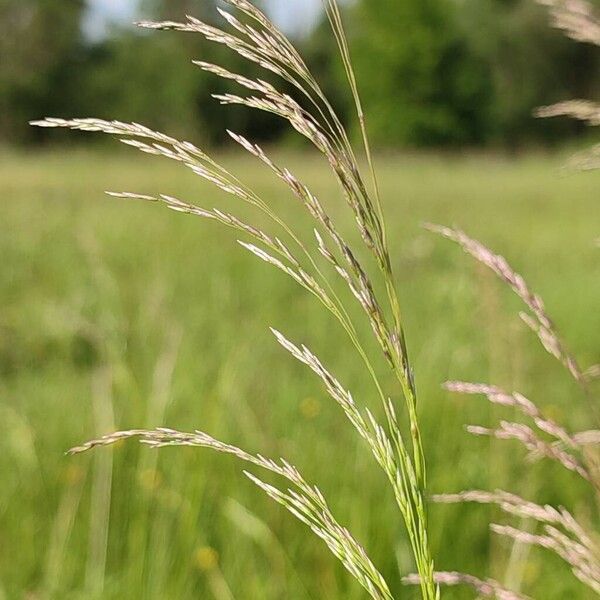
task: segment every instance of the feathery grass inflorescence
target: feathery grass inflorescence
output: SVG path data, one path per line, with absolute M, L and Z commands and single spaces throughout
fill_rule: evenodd
M 588 100 L 570 100 L 539 108 L 536 112 L 537 116 L 545 118 L 559 116 L 567 116 L 584 122 L 590 125 L 595 126 L 600 125 L 600 105 Z
M 154 448 L 161 448 L 169 446 L 188 446 L 206 448 L 234 456 L 243 461 L 265 469 L 285 479 L 293 485 L 295 489 L 282 490 L 263 481 L 251 473 L 244 471 L 245 475 L 254 483 L 298 518 L 326 543 L 335 556 L 339 558 L 346 568 L 375 599 L 389 600 L 393 598 L 384 579 L 371 562 L 363 548 L 356 542 L 350 533 L 335 520 L 322 494 L 318 488 L 307 483 L 296 468 L 283 459 L 278 462 L 259 455 L 251 454 L 237 447 L 218 440 L 200 431 L 185 433 L 165 428 L 159 428 L 155 430 L 134 430 L 117 432 L 71 449 L 69 454 L 78 454 L 100 446 L 107 446 L 128 438 L 139 438 L 141 442 Z
M 326 0 L 325 7 L 342 60 L 355 106 L 371 181 L 367 185 L 349 137 L 333 107 L 295 47 L 259 9 L 247 0 L 224 0 L 237 14 L 218 9 L 229 29 L 221 29 L 189 16 L 185 22 L 141 22 L 143 28 L 199 33 L 209 41 L 223 45 L 284 81 L 298 98 L 280 91 L 276 85 L 261 79 L 252 79 L 202 60 L 193 63 L 204 71 L 239 84 L 249 95 L 214 95 L 223 104 L 235 104 L 270 113 L 286 120 L 293 129 L 308 140 L 328 163 L 354 220 L 363 243 L 375 266 L 367 268 L 344 238 L 320 200 L 289 170 L 278 165 L 257 145 L 231 131 L 229 136 L 282 180 L 314 221 L 314 247 L 302 241 L 298 231 L 256 193 L 202 150 L 187 141 L 181 141 L 138 124 L 96 119 L 65 119 L 49 118 L 32 123 L 42 127 L 58 127 L 109 134 L 142 152 L 178 161 L 215 187 L 261 213 L 273 227 L 283 232 L 280 238 L 223 210 L 204 208 L 166 194 L 153 195 L 111 191 L 112 196 L 162 203 L 172 210 L 215 221 L 245 235 L 240 244 L 251 253 L 285 273 L 318 300 L 342 326 L 374 384 L 385 418 L 384 427 L 368 409 L 359 407 L 352 396 L 305 345 L 295 345 L 277 331 L 273 331 L 280 344 L 322 380 L 329 395 L 337 402 L 354 428 L 365 442 L 391 485 L 407 531 L 420 581 L 422 598 L 429 600 L 440 598 L 428 539 L 425 500 L 426 472 L 418 419 L 416 388 L 406 346 L 399 300 L 396 292 L 377 180 L 366 130 L 366 124 L 339 8 L 335 0 Z M 250 476 L 255 483 L 313 529 L 374 598 L 392 598 L 387 584 L 349 533 L 338 525 L 317 489 L 307 485 L 294 468 L 285 463 L 277 464 L 215 440 L 203 433 L 183 434 L 169 430 L 146 431 L 136 430 L 118 433 L 80 447 L 75 452 L 110 443 L 122 438 L 137 437 L 153 446 L 176 445 L 196 445 L 223 451 L 289 479 L 299 491 L 285 493 Z M 356 322 L 334 289 L 329 272 L 341 278 L 367 318 L 384 359 L 395 375 L 406 407 L 409 443 L 397 413 L 397 401 L 385 393 L 372 360 L 359 336 Z M 385 293 L 377 293 L 373 277 L 379 278 Z
M 492 579 L 483 580 L 471 575 L 457 572 L 436 572 L 434 576 L 436 583 L 446 586 L 469 586 L 477 593 L 478 597 L 485 598 L 490 598 L 498 600 L 530 600 L 527 596 L 505 589 L 500 583 Z M 419 576 L 415 575 L 409 575 L 403 578 L 403 582 L 408 585 L 414 585 L 420 582 Z
M 591 43 L 596 45 L 600 45 L 600 22 L 591 3 L 586 0 L 537 0 L 539 4 L 546 6 L 550 11 L 553 26 L 564 31 L 567 36 L 577 41 Z
M 459 244 L 467 253 L 490 269 L 504 282 L 509 285 L 512 290 L 523 302 L 530 312 L 520 312 L 521 318 L 537 335 L 544 348 L 565 366 L 578 382 L 584 382 L 586 378 L 575 359 L 566 349 L 552 321 L 546 311 L 544 303 L 540 296 L 530 290 L 523 277 L 510 266 L 504 257 L 494 253 L 478 241 L 471 238 L 462 231 L 455 229 L 434 225 L 426 225 L 426 228 L 447 238 Z
M 590 457 L 586 455 L 586 446 L 593 444 L 600 432 L 596 430 L 571 434 L 565 428 L 543 414 L 536 405 L 518 392 L 508 393 L 495 386 L 458 382 L 447 382 L 444 386 L 446 390 L 457 393 L 483 395 L 493 404 L 516 408 L 523 415 L 533 421 L 537 432 L 525 424 L 503 421 L 496 430 L 478 426 L 467 426 L 467 431 L 472 434 L 496 437 L 500 439 L 513 439 L 521 442 L 529 452 L 528 459 L 534 461 L 545 458 L 559 462 L 563 467 L 576 473 L 586 480 L 591 482 L 600 490 L 596 463 L 590 463 Z M 545 435 L 551 439 L 541 439 Z M 587 440 L 587 444 L 581 442 Z
M 553 26 L 564 31 L 567 36 L 576 41 L 600 46 L 600 17 L 592 4 L 587 0 L 537 0 L 539 4 L 546 6 L 550 11 Z M 589 126 L 600 126 L 600 104 L 587 100 L 570 100 L 539 108 L 533 113 L 537 116 L 544 118 L 562 116 L 566 116 L 586 122 Z M 595 144 L 590 148 L 571 157 L 569 164 L 571 168 L 579 170 L 592 170 L 600 168 L 600 144 Z
M 472 434 L 519 441 L 526 449 L 528 460 L 550 459 L 582 478 L 591 488 L 593 493 L 600 499 L 600 463 L 596 450 L 600 443 L 600 430 L 573 433 L 547 416 L 530 400 L 518 392 L 509 393 L 496 386 L 450 380 L 444 386 L 446 390 L 455 393 L 485 396 L 490 403 L 511 408 L 529 421 L 532 425 L 504 420 L 495 428 L 468 425 L 467 431 Z M 564 507 L 543 506 L 502 490 L 493 493 L 479 490 L 470 490 L 452 494 L 433 495 L 433 501 L 447 504 L 465 502 L 497 505 L 505 514 L 533 521 L 542 531 L 536 534 L 510 525 L 490 524 L 491 529 L 494 533 L 508 537 L 522 544 L 539 546 L 555 553 L 567 563 L 576 577 L 596 593 L 600 593 L 600 550 L 593 534 Z M 542 298 L 533 292 L 521 275 L 514 270 L 505 259 L 461 231 L 445 227 L 427 226 L 431 230 L 456 242 L 475 259 L 489 268 L 518 295 L 530 312 L 521 314 L 523 321 L 536 333 L 546 350 L 563 364 L 581 388 L 589 402 L 591 417 L 594 418 L 594 399 L 590 397 L 589 384 L 595 368 L 582 370 L 573 356 L 567 350 L 546 310 Z M 498 599 L 523 597 L 491 581 L 482 581 L 470 575 L 455 573 L 436 573 L 436 581 L 448 585 L 470 585 L 481 595 Z M 419 575 L 404 578 L 406 583 L 420 582 Z
M 536 545 L 554 551 L 570 566 L 574 575 L 593 590 L 600 593 L 600 549 L 583 527 L 565 507 L 542 506 L 526 500 L 516 495 L 500 490 L 493 493 L 477 490 L 471 490 L 458 493 L 434 496 L 434 500 L 441 503 L 449 503 L 466 502 L 496 505 L 507 514 L 535 521 L 542 527 L 543 532 L 540 536 L 511 526 L 491 524 L 492 531 L 529 545 Z

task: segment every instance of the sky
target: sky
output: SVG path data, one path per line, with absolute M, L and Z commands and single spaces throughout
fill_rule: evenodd
M 100 39 L 106 35 L 107 29 L 113 23 L 124 24 L 130 23 L 139 17 L 138 10 L 139 0 L 88 0 L 90 7 L 84 21 L 84 30 L 90 39 Z M 279 25 L 288 33 L 299 35 L 308 34 L 316 23 L 321 12 L 322 0 L 266 0 L 267 9 L 274 20 Z

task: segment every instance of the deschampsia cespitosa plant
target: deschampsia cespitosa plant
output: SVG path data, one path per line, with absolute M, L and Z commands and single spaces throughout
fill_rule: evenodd
M 484 397 L 492 404 L 511 408 L 522 420 L 516 421 L 502 420 L 495 429 L 470 424 L 466 430 L 473 435 L 493 437 L 502 440 L 515 440 L 525 448 L 527 461 L 552 460 L 582 479 L 589 485 L 591 502 L 600 503 L 600 429 L 573 432 L 549 417 L 533 402 L 518 392 L 507 392 L 494 385 L 451 381 L 443 386 L 450 392 Z M 561 506 L 541 505 L 505 491 L 466 490 L 453 494 L 436 495 L 432 498 L 439 503 L 468 502 L 498 506 L 507 516 L 514 516 L 537 525 L 540 531 L 533 534 L 524 523 L 517 527 L 505 524 L 492 524 L 491 529 L 494 533 L 508 537 L 518 543 L 540 547 L 552 551 L 565 561 L 575 576 L 595 593 L 600 594 L 600 548 L 598 544 L 598 532 L 591 522 L 580 523 L 569 510 Z M 519 316 L 535 334 L 546 351 L 560 362 L 579 385 L 582 395 L 588 402 L 590 420 L 598 424 L 596 398 L 592 395 L 591 386 L 600 373 L 596 364 L 584 370 L 567 348 L 547 312 L 542 298 L 531 289 L 522 276 L 513 269 L 506 260 L 460 230 L 430 225 L 431 230 L 459 244 L 465 252 L 489 269 L 514 292 L 525 307 Z M 505 589 L 499 582 L 492 580 L 481 580 L 468 574 L 440 572 L 435 574 L 435 580 L 441 584 L 454 585 L 464 584 L 472 586 L 480 596 L 508 600 L 527 598 L 523 594 Z M 419 582 L 419 575 L 404 578 L 407 583 Z M 598 509 L 591 505 L 590 513 Z
M 188 16 L 186 22 L 141 22 L 143 28 L 190 32 L 229 49 L 275 76 L 296 94 L 282 93 L 277 86 L 262 79 L 253 79 L 204 61 L 194 61 L 199 68 L 240 85 L 247 95 L 214 95 L 223 104 L 235 104 L 270 113 L 286 120 L 293 129 L 309 141 L 327 161 L 356 224 L 365 251 L 374 259 L 368 268 L 358 258 L 317 196 L 286 168 L 278 165 L 257 145 L 231 131 L 230 137 L 286 184 L 293 198 L 303 206 L 314 222 L 314 244 L 303 243 L 296 227 L 238 178 L 190 141 L 182 141 L 138 124 L 88 118 L 67 120 L 50 117 L 32 124 L 43 127 L 59 127 L 110 134 L 143 152 L 177 161 L 230 196 L 260 212 L 281 234 L 275 235 L 226 211 L 201 207 L 166 194 L 152 195 L 113 191 L 112 196 L 158 202 L 173 210 L 215 221 L 242 234 L 241 245 L 257 257 L 284 272 L 319 301 L 340 324 L 374 384 L 381 403 L 384 421 L 380 423 L 364 403 L 355 401 L 352 395 L 305 345 L 293 343 L 278 331 L 272 331 L 283 348 L 317 375 L 372 454 L 388 480 L 402 516 L 414 558 L 422 599 L 433 600 L 440 597 L 428 540 L 425 498 L 426 472 L 418 419 L 416 388 L 404 336 L 400 305 L 395 287 L 382 208 L 359 94 L 339 8 L 335 0 L 324 1 L 356 109 L 368 171 L 364 177 L 348 132 L 297 50 L 269 18 L 248 0 L 225 0 L 233 12 L 218 9 L 225 23 L 222 29 Z M 374 599 L 393 599 L 394 594 L 361 545 L 334 517 L 322 493 L 302 476 L 296 468 L 284 460 L 274 461 L 215 439 L 204 432 L 185 433 L 163 428 L 152 431 L 138 430 L 116 432 L 71 450 L 73 454 L 135 436 L 148 446 L 199 446 L 230 454 L 251 465 L 270 471 L 288 482 L 289 489 L 275 487 L 249 472 L 245 474 L 270 497 L 281 504 L 314 532 Z M 385 361 L 396 376 L 398 392 L 391 397 L 385 394 L 372 360 L 360 338 L 355 320 L 335 292 L 331 277 L 341 278 L 364 312 Z M 405 407 L 402 418 L 398 413 L 402 399 Z
M 496 428 L 469 425 L 466 430 L 471 434 L 518 441 L 527 451 L 527 461 L 552 460 L 589 484 L 591 502 L 590 513 L 598 512 L 600 505 L 600 430 L 572 432 L 543 413 L 536 404 L 517 392 L 507 392 L 493 385 L 452 381 L 445 384 L 447 390 L 454 393 L 483 396 L 492 404 L 512 408 L 525 422 L 501 421 Z M 541 505 L 505 491 L 468 490 L 453 494 L 436 495 L 433 499 L 441 504 L 466 502 L 498 506 L 505 515 L 520 518 L 519 528 L 506 524 L 491 524 L 491 530 L 520 544 L 541 547 L 558 555 L 568 566 L 575 577 L 594 593 L 600 595 L 600 531 L 592 518 L 580 523 L 570 511 L 561 506 Z M 546 310 L 543 300 L 509 264 L 506 260 L 460 230 L 430 225 L 431 230 L 459 244 L 465 252 L 489 269 L 519 297 L 526 309 L 520 313 L 521 320 L 535 333 L 545 350 L 562 364 L 577 383 L 587 404 L 590 420 L 600 427 L 597 399 L 590 386 L 600 377 L 600 364 L 583 369 L 568 350 Z M 575 40 L 600 46 L 600 21 L 591 4 L 585 0 L 536 0 L 549 9 L 553 25 Z M 468 574 L 453 572 L 438 572 L 434 580 L 443 585 L 469 585 L 482 597 L 513 600 L 526 598 L 522 593 L 505 589 L 499 582 L 489 579 L 483 580 Z M 536 115 L 542 117 L 567 116 L 581 120 L 592 126 L 600 126 L 600 105 L 588 100 L 571 100 L 538 109 Z M 600 144 L 571 158 L 570 167 L 588 171 L 600 167 Z M 404 578 L 408 584 L 421 581 L 417 574 Z

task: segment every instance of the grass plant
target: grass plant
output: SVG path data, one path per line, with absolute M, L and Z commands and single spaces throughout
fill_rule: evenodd
M 357 404 L 351 394 L 304 344 L 295 344 L 273 329 L 276 339 L 292 356 L 309 367 L 323 382 L 329 395 L 337 402 L 389 481 L 404 521 L 419 576 L 422 597 L 431 600 L 439 597 L 439 589 L 433 579 L 433 563 L 428 538 L 425 500 L 426 470 L 417 410 L 417 396 L 414 375 L 408 354 L 377 182 L 363 112 L 339 8 L 335 0 L 326 2 L 326 9 L 354 99 L 371 180 L 371 190 L 366 182 L 348 135 L 336 113 L 294 46 L 260 10 L 246 0 L 229 0 L 229 5 L 238 11 L 237 15 L 218 9 L 230 30 L 220 29 L 189 16 L 186 22 L 139 23 L 146 28 L 193 32 L 228 48 L 293 86 L 299 99 L 279 91 L 275 85 L 262 79 L 254 80 L 212 64 L 196 61 L 197 66 L 217 76 L 233 80 L 253 95 L 216 95 L 222 104 L 239 104 L 284 118 L 322 154 L 333 174 L 354 220 L 371 264 L 366 266 L 339 231 L 323 204 L 291 171 L 278 165 L 258 146 L 231 131 L 231 138 L 281 179 L 314 220 L 314 242 L 311 248 L 302 241 L 294 226 L 244 183 L 203 151 L 188 141 L 181 141 L 138 124 L 89 118 L 68 120 L 53 118 L 36 121 L 33 125 L 102 132 L 116 136 L 124 143 L 145 152 L 180 162 L 222 191 L 265 215 L 280 232 L 271 234 L 233 214 L 216 209 L 206 209 L 163 193 L 156 196 L 127 192 L 111 193 L 115 197 L 161 202 L 173 210 L 218 222 L 246 236 L 239 243 L 254 255 L 288 275 L 324 306 L 345 330 L 350 344 L 358 353 L 380 399 L 385 425 L 381 424 L 364 403 Z M 168 429 L 121 431 L 72 450 L 76 453 L 96 446 L 115 443 L 126 437 L 141 437 L 143 442 L 154 446 L 175 445 L 195 445 L 225 452 L 284 477 L 294 486 L 294 490 L 281 490 L 248 473 L 254 483 L 312 529 L 373 598 L 392 598 L 388 585 L 353 536 L 336 521 L 319 489 L 308 483 L 294 466 L 249 453 L 199 432 L 187 434 Z M 364 312 L 384 359 L 396 377 L 398 390 L 390 395 L 384 389 L 343 300 L 339 298 L 329 279 L 340 276 Z M 398 416 L 399 398 L 404 398 L 406 428 L 401 424 Z M 379 278 L 383 293 L 377 291 L 372 272 Z

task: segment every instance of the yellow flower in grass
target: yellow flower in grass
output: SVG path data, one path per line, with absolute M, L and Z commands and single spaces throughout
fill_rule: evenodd
M 64 469 L 61 475 L 64 482 L 68 485 L 74 485 L 79 483 L 85 476 L 85 471 L 78 465 L 71 463 Z
M 144 490 L 149 491 L 153 491 L 157 490 L 160 486 L 162 482 L 162 477 L 160 472 L 154 469 L 146 469 L 139 474 L 139 483 Z
M 197 549 L 194 554 L 194 563 L 197 568 L 202 571 L 212 571 L 218 566 L 219 558 L 218 552 L 213 548 L 209 546 L 204 546 Z
M 301 401 L 300 406 L 300 411 L 303 416 L 307 419 L 313 419 L 320 415 L 321 409 L 321 405 L 320 401 L 312 397 L 308 397 Z

